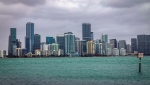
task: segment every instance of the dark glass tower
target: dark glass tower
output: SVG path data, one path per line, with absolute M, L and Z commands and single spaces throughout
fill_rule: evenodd
M 136 52 L 137 50 L 137 39 L 135 38 L 131 38 L 131 49 L 133 54 L 135 50 Z
M 63 50 L 65 54 L 65 39 L 64 34 L 60 34 L 62 35 L 57 35 L 56 38 L 57 44 L 59 44 L 59 49 Z
M 83 23 L 82 26 L 82 36 L 83 40 L 87 41 L 91 40 L 91 24 L 87 23 Z
M 46 37 L 46 44 L 50 44 L 55 43 L 55 39 L 52 37 Z
M 21 48 L 21 43 L 19 39 L 16 39 L 16 42 L 17 48 Z
M 16 28 L 10 28 L 9 43 L 8 47 L 9 45 L 8 49 L 8 53 L 9 55 L 13 55 L 15 50 L 12 48 L 16 47 Z
M 40 49 L 41 37 L 39 34 L 35 34 L 34 37 L 34 50 L 39 49 Z
M 138 52 L 143 53 L 146 55 L 150 55 L 150 35 L 137 35 L 138 47 Z
M 25 40 L 26 44 L 25 45 L 28 53 L 29 52 L 34 52 L 34 23 L 28 22 L 26 25 L 26 36 Z
M 113 46 L 113 48 L 117 48 L 117 40 L 115 39 L 110 39 L 110 44 L 114 45 Z
M 122 48 L 126 49 L 126 40 L 119 40 L 118 44 L 118 48 L 121 49 Z

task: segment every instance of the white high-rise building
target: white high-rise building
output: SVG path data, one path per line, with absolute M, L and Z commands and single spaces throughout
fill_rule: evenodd
M 45 43 L 41 43 L 41 47 L 40 45 L 41 49 L 40 47 L 41 53 L 41 55 L 47 56 L 48 54 L 48 45 Z

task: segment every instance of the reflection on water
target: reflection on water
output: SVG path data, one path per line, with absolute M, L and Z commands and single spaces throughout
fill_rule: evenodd
M 37 85 L 37 84 L 42 85 L 101 85 L 108 85 L 112 84 L 117 85 L 115 84 L 134 85 L 149 85 L 150 83 L 150 57 L 146 57 L 142 58 L 142 72 L 140 75 L 138 72 L 138 58 L 134 57 L 90 57 L 86 58 L 76 57 L 74 58 L 32 58 L 4 59 L 0 59 L 0 85 L 34 85 L 32 84 Z

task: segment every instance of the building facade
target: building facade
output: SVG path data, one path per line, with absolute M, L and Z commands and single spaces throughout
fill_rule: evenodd
M 115 39 L 110 39 L 110 44 L 112 45 L 112 49 L 115 48 L 117 48 L 118 47 L 117 42 L 117 40 Z
M 16 39 L 16 42 L 17 48 L 21 48 L 21 44 L 20 39 Z
M 25 42 L 25 46 L 27 50 L 27 52 L 32 52 L 33 54 L 34 50 L 34 23 L 30 22 L 29 21 L 26 25 L 26 33 Z
M 86 41 L 84 40 L 76 40 L 75 43 L 75 53 L 76 51 L 78 55 L 82 55 L 86 54 Z
M 83 23 L 82 26 L 82 39 L 86 41 L 90 41 L 91 39 L 91 24 L 89 23 Z
M 103 55 L 107 55 L 108 49 L 108 35 L 106 34 L 102 34 L 101 38 L 102 46 L 102 53 Z
M 46 37 L 46 44 L 50 44 L 55 43 L 55 38 L 51 37 Z
M 126 49 L 126 41 L 124 40 L 119 40 L 118 44 L 118 48 L 121 49 L 122 48 Z
M 6 51 L 4 50 L 0 50 L 0 58 L 2 58 L 6 57 Z
M 34 53 L 36 49 L 37 50 L 40 49 L 41 40 L 41 36 L 39 34 L 35 34 L 34 37 Z
M 87 43 L 86 41 L 87 54 L 90 55 L 95 55 L 95 45 L 94 41 L 88 41 Z
M 10 28 L 9 42 L 8 49 L 8 55 L 14 55 L 15 50 L 13 48 L 17 46 L 16 39 L 16 28 Z
M 56 35 L 56 40 L 59 45 L 59 49 L 63 50 L 63 51 L 65 55 L 65 39 L 64 34 L 58 34 L 60 35 Z
M 137 38 L 131 38 L 131 48 L 133 54 L 135 50 L 136 52 L 137 50 Z
M 146 55 L 150 55 L 150 35 L 137 35 L 138 48 L 138 52 L 143 53 Z
M 69 55 L 70 54 L 75 53 L 75 36 L 72 32 L 68 32 L 64 34 L 65 40 L 65 55 Z
M 131 45 L 129 44 L 127 44 L 126 48 L 126 52 L 129 53 L 133 52 L 131 50 Z

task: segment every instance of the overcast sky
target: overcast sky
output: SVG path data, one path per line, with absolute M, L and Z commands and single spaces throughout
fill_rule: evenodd
M 47 36 L 51 36 L 56 37 L 57 34 L 62 34 L 69 31 L 73 32 L 76 36 L 77 37 L 82 38 L 82 23 L 91 23 L 91 28 L 94 33 L 94 39 L 99 39 L 102 33 L 107 34 L 108 34 L 109 38 L 110 39 L 115 38 L 118 40 L 127 40 L 127 43 L 130 43 L 130 39 L 135 37 L 139 34 L 150 34 L 150 0 L 0 0 L 0 50 L 7 50 L 8 48 L 8 37 L 10 33 L 10 28 L 14 27 L 17 28 L 17 38 L 21 40 L 23 48 L 24 48 L 26 25 L 27 22 L 33 22 L 35 26 L 35 32 L 36 34 L 40 34 L 42 38 L 41 42 L 45 42 L 45 37 Z

